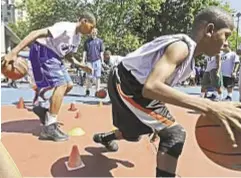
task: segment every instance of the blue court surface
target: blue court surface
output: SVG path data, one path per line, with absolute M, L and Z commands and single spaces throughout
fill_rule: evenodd
M 33 100 L 34 94 L 33 90 L 30 88 L 28 84 L 21 84 L 17 83 L 18 87 L 17 89 L 13 88 L 9 88 L 6 83 L 2 83 L 1 86 L 1 104 L 4 105 L 13 105 L 17 103 L 20 97 L 23 97 L 24 101 L 30 102 Z M 87 104 L 98 104 L 101 100 L 104 104 L 109 102 L 109 96 L 104 99 L 99 99 L 95 97 L 94 96 L 94 92 L 93 88 L 91 91 L 91 95 L 87 97 L 85 95 L 85 88 L 78 85 L 75 85 L 71 92 L 66 96 L 64 98 L 64 103 L 69 103 L 73 102 Z M 200 93 L 200 87 L 176 87 L 177 89 L 181 91 L 189 94 L 198 96 Z M 233 93 L 233 99 L 234 101 L 238 101 L 239 95 L 238 90 L 236 87 Z M 50 91 L 46 93 L 47 98 L 51 95 L 51 91 Z M 223 95 L 226 96 L 226 90 Z
M 34 95 L 34 91 L 30 88 L 29 84 L 17 84 L 18 88 L 9 88 L 6 83 L 2 83 L 1 88 L 1 104 L 4 105 L 15 105 L 17 101 L 18 102 L 20 97 L 23 97 L 24 101 L 28 103 L 28 102 L 32 102 Z M 104 98 L 106 99 L 101 99 L 94 97 L 94 89 L 91 89 L 90 92 L 90 96 L 86 97 L 85 94 L 85 88 L 77 85 L 74 86 L 74 87 L 68 95 L 64 97 L 64 103 L 69 103 L 74 102 L 78 103 L 89 104 L 94 105 L 92 104 L 97 104 L 101 101 L 104 103 L 108 103 L 109 101 L 109 97 Z M 51 96 L 52 91 L 48 91 L 45 96 L 47 98 Z M 38 100 L 41 101 L 41 99 Z

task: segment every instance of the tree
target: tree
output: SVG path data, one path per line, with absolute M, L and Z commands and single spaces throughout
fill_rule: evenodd
M 23 20 L 19 21 L 15 22 L 17 23 L 12 23 L 8 24 L 11 29 L 15 32 L 20 39 L 23 39 L 26 35 L 30 33 L 29 23 L 30 22 L 26 20 Z
M 189 33 L 195 16 L 200 10 L 208 6 L 213 5 L 220 6 L 229 12 L 234 13 L 228 3 L 222 3 L 221 0 L 162 0 L 93 0 L 92 1 L 86 0 L 24 0 L 23 3 L 18 5 L 21 8 L 26 9 L 28 16 L 27 21 L 19 22 L 11 26 L 14 31 L 22 38 L 27 35 L 30 31 L 52 25 L 56 22 L 61 21 L 77 21 L 79 12 L 86 10 L 93 12 L 97 19 L 97 27 L 99 31 L 99 35 L 104 41 L 106 48 L 110 49 L 113 53 L 124 55 L 134 50 L 143 44 L 161 35 L 177 33 Z M 235 31 L 230 40 L 231 46 L 234 47 L 235 41 Z M 82 46 L 80 47 L 80 54 L 82 50 Z
M 139 6 L 135 16 L 134 15 L 129 24 L 133 30 L 133 33 L 136 34 L 140 37 L 145 39 L 145 42 L 153 40 L 153 38 L 163 35 L 169 34 L 182 33 L 189 33 L 195 16 L 202 9 L 208 6 L 221 6 L 226 10 L 232 13 L 234 11 L 230 7 L 228 3 L 221 4 L 221 1 L 215 0 L 174 0 L 176 1 L 170 0 L 163 1 L 157 0 L 140 0 L 137 6 Z

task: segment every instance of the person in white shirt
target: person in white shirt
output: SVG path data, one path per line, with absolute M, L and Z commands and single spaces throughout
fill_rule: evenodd
M 109 74 L 113 68 L 114 67 L 118 65 L 121 61 L 123 57 L 123 56 L 116 55 L 112 55 L 111 51 L 110 50 L 106 50 L 104 53 L 104 62 L 102 64 L 101 80 L 103 83 L 107 83 L 108 82 Z
M 110 50 L 106 50 L 104 53 L 104 65 L 106 65 L 112 68 L 113 67 L 118 65 L 121 61 L 123 57 L 123 56 L 116 55 L 112 55 L 111 51 Z
M 40 134 L 40 139 L 58 141 L 64 141 L 68 140 L 68 135 L 64 133 L 59 129 L 59 125 L 57 121 L 57 117 L 65 94 L 72 89 L 72 85 L 69 85 L 72 81 L 64 65 L 63 60 L 65 58 L 75 64 L 82 69 L 89 73 L 93 72 L 89 67 L 82 65 L 73 57 L 73 53 L 76 53 L 80 44 L 81 35 L 85 35 L 90 34 L 96 23 L 94 15 L 88 12 L 83 12 L 79 17 L 78 21 L 74 23 L 72 22 L 60 22 L 56 23 L 52 26 L 45 28 L 33 31 L 26 37 L 10 52 L 5 57 L 4 62 L 6 66 L 12 61 L 17 59 L 18 53 L 27 46 L 30 46 L 30 54 L 29 59 L 31 62 L 35 83 L 39 89 L 50 87 L 54 89 L 50 102 L 50 107 L 47 109 L 40 106 L 36 106 L 32 109 L 34 113 L 39 116 L 41 122 L 44 126 Z
M 216 56 L 208 57 L 210 56 L 205 56 L 205 60 L 207 61 L 207 66 L 204 74 L 202 79 L 201 86 L 201 97 L 206 97 L 208 89 L 211 88 L 215 89 L 214 90 L 214 94 L 211 95 L 210 99 L 217 101 L 222 99 L 222 88 L 221 90 L 222 82 L 220 77 L 221 65 L 221 54 L 217 54 Z
M 239 62 L 239 57 L 235 52 L 230 50 L 228 43 L 226 45 L 225 43 L 222 50 L 223 52 L 221 59 L 222 61 L 221 69 L 223 78 L 223 85 L 227 90 L 228 94 L 226 98 L 224 99 L 227 101 L 232 101 L 232 98 L 233 88 L 235 85 L 235 79 L 237 75 L 238 70 L 240 61 Z

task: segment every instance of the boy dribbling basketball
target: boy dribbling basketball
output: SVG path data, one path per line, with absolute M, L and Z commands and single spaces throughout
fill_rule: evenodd
M 43 139 L 57 141 L 64 141 L 68 139 L 68 135 L 61 131 L 58 126 L 57 117 L 65 94 L 71 90 L 72 86 L 67 84 L 71 83 L 71 79 L 63 63 L 63 58 L 68 59 L 79 67 L 87 72 L 92 72 L 90 68 L 82 65 L 72 56 L 72 53 L 76 53 L 81 39 L 81 35 L 88 35 L 95 26 L 96 22 L 95 17 L 90 12 L 83 12 L 79 17 L 78 23 L 66 22 L 60 22 L 53 25 L 53 26 L 38 30 L 32 32 L 26 37 L 9 53 L 5 57 L 5 61 L 8 62 L 15 60 L 17 55 L 22 49 L 31 44 L 29 60 L 31 61 L 35 82 L 39 89 L 49 87 L 54 89 L 50 102 L 50 106 L 49 110 L 39 106 L 34 108 L 33 110 L 39 117 L 44 126 L 42 131 L 40 134 L 40 139 Z
M 232 16 L 226 12 L 217 7 L 210 7 L 201 11 L 196 17 L 194 21 L 191 37 L 183 34 L 164 36 L 157 38 L 151 42 L 144 45 L 135 51 L 124 57 L 120 64 L 113 70 L 108 81 L 108 88 L 112 106 L 112 116 L 114 125 L 118 130 L 105 133 L 95 134 L 93 138 L 95 142 L 103 144 L 109 151 L 118 151 L 118 145 L 114 140 L 124 139 L 130 141 L 138 141 L 141 135 L 157 132 L 160 138 L 159 146 L 157 156 L 156 177 L 175 177 L 178 159 L 182 151 L 186 135 L 184 128 L 179 124 L 175 120 L 164 104 L 167 103 L 198 111 L 219 122 L 225 128 L 231 139 L 233 146 L 237 146 L 231 126 L 241 131 L 241 110 L 236 107 L 241 106 L 239 103 L 214 102 L 206 99 L 193 96 L 180 92 L 172 87 L 178 83 L 186 80 L 194 68 L 194 57 L 203 54 L 213 56 L 220 53 L 221 48 L 231 34 L 234 27 Z

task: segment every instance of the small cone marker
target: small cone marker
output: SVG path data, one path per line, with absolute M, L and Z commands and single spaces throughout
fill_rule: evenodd
M 79 119 L 80 117 L 80 111 L 79 110 L 76 112 L 75 119 Z
M 104 105 L 103 104 L 102 101 L 100 101 L 98 106 L 100 107 Z
M 67 162 L 65 162 L 66 168 L 67 166 L 68 171 L 71 171 L 79 169 L 85 166 L 82 160 L 81 159 L 77 145 L 74 145 L 72 148 L 72 149 L 71 153 Z
M 69 109 L 67 110 L 72 111 L 76 111 L 77 109 L 75 106 L 75 102 L 72 102 Z
M 85 134 L 85 132 L 80 128 L 75 128 L 71 130 L 68 132 L 69 137 L 70 136 L 81 136 Z
M 22 97 L 19 99 L 18 105 L 17 103 L 17 108 L 20 109 L 24 109 L 25 107 L 24 101 Z

